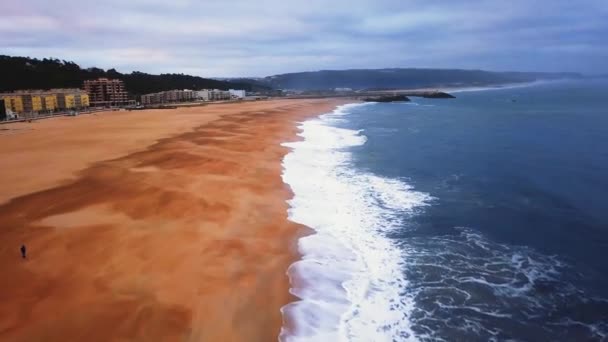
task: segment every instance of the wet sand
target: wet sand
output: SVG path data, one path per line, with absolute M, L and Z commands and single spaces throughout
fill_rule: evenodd
M 297 121 L 329 111 L 348 100 L 283 100 L 163 110 L 106 113 L 0 126 L 0 287 L 0 340 L 23 341 L 272 341 L 277 339 L 282 319 L 279 309 L 290 300 L 286 268 L 297 256 L 295 241 L 304 228 L 288 221 L 285 201 L 292 195 L 281 179 L 281 161 L 288 149 L 279 146 L 281 142 L 295 139 Z M 27 261 L 20 258 L 19 248 L 24 242 L 28 249 Z

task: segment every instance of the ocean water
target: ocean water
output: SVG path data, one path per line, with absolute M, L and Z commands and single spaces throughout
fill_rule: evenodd
M 415 99 L 410 103 L 373 103 L 348 105 L 301 124 L 301 141 L 284 144 L 293 149 L 284 159 L 284 180 L 294 191 L 289 218 L 312 228 L 316 233 L 298 240 L 302 259 L 289 268 L 293 294 L 301 299 L 281 309 L 292 324 L 281 332 L 282 341 L 607 341 L 608 333 L 608 81 L 563 81 L 500 89 L 479 89 L 454 93 L 457 99 Z

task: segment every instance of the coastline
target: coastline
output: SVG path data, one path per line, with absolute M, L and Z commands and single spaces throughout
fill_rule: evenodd
M 397 224 L 395 213 L 400 217 L 414 213 L 417 208 L 428 205 L 432 198 L 429 194 L 416 191 L 402 180 L 379 176 L 353 166 L 353 154 L 351 149 L 365 144 L 367 140 L 364 130 L 348 128 L 348 117 L 367 107 L 373 108 L 377 104 L 366 103 L 340 105 L 333 111 L 301 123 L 300 141 L 283 144 L 292 150 L 284 158 L 283 180 L 293 189 L 294 196 L 289 202 L 289 220 L 309 227 L 312 232 L 298 240 L 298 250 L 302 256 L 288 268 L 291 285 L 290 292 L 299 299 L 289 303 L 282 309 L 286 322 L 280 341 L 359 339 L 373 341 L 390 340 L 397 336 L 402 340 L 415 340 L 408 317 L 413 308 L 412 298 L 402 296 L 401 291 L 407 284 L 399 261 L 407 258 L 407 253 L 398 248 L 384 233 L 390 232 Z
M 111 339 L 198 340 L 239 340 L 260 341 L 277 340 L 282 324 L 280 308 L 292 300 L 285 270 L 299 258 L 296 247 L 297 237 L 305 233 L 304 227 L 287 220 L 287 200 L 293 195 L 281 178 L 283 156 L 289 152 L 281 143 L 293 140 L 297 132 L 296 123 L 332 110 L 338 105 L 353 101 L 343 99 L 283 100 L 148 112 L 116 112 L 76 118 L 57 118 L 34 124 L 16 123 L 0 134 L 0 151 L 5 156 L 1 170 L 0 227 L 3 243 L 0 260 L 4 275 L 0 285 L 0 338 L 15 340 L 107 340 Z M 28 246 L 28 260 L 20 260 L 18 249 L 23 242 Z

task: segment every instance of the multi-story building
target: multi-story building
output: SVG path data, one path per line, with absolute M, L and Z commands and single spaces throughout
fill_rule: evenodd
M 211 101 L 230 100 L 232 96 L 230 92 L 231 91 L 227 91 L 215 89 L 202 89 L 204 90 L 197 91 L 197 97 L 205 101 Z
M 44 110 L 51 112 L 55 111 L 58 107 L 57 100 L 57 96 L 54 94 L 46 94 L 42 96 L 43 102 L 42 101 L 43 109 Z
M 20 91 L 18 92 L 0 94 L 0 98 L 5 100 L 5 108 L 8 113 L 17 114 L 25 118 L 31 118 L 36 116 L 38 112 L 42 111 L 42 99 L 38 94 L 29 92 Z
M 21 96 L 23 101 L 24 113 L 31 115 L 34 115 L 42 111 L 42 100 L 41 96 L 37 93 L 23 93 Z
M 146 94 L 141 96 L 141 104 L 144 105 L 149 105 L 162 103 L 160 101 L 160 97 L 159 93 L 152 93 L 150 94 Z
M 246 96 L 246 92 L 245 90 L 241 90 L 229 89 L 229 93 L 230 93 L 232 98 L 239 99 L 244 99 Z
M 20 113 L 24 112 L 23 100 L 22 100 L 21 96 L 16 95 L 12 93 L 7 93 L 9 94 L 0 94 L 0 99 L 3 99 L 5 108 L 8 113 Z
M 52 92 L 56 95 L 57 101 L 57 108 L 64 110 L 70 110 L 88 108 L 89 106 L 89 96 L 85 92 L 80 89 L 53 89 Z
M 90 99 L 88 94 L 83 93 L 83 94 L 80 95 L 81 105 L 83 108 L 91 106 L 90 105 Z
M 84 83 L 84 89 L 89 97 L 90 106 L 99 106 L 103 107 L 110 106 L 123 106 L 129 104 L 128 95 L 125 89 L 124 81 L 116 79 L 101 78 L 94 80 L 86 80 Z
M 4 95 L 0 94 L 0 121 L 14 119 L 18 119 L 17 110 L 22 111 L 21 97 L 12 98 L 9 96 L 1 97 Z
M 89 98 L 88 94 L 84 93 L 77 93 L 79 94 L 74 94 L 74 106 L 77 108 L 89 107 Z
M 73 109 L 83 109 L 89 107 L 89 100 L 88 95 L 79 89 L 54 89 L 46 91 L 38 90 L 19 91 L 8 93 L 0 94 L 0 99 L 4 99 L 4 106 L 8 114 L 17 114 L 23 118 L 32 118 L 52 114 L 57 111 Z
M 141 105 L 149 105 L 180 102 L 194 101 L 197 97 L 195 91 L 189 90 L 170 90 L 156 93 L 141 95 Z
M 67 109 L 72 109 L 76 107 L 76 105 L 75 96 L 70 94 L 61 94 L 64 95 L 59 98 L 61 98 L 62 108 Z

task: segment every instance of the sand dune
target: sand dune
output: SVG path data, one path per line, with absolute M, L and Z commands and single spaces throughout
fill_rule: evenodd
M 120 112 L 0 126 L 0 238 L 2 242 L 0 249 L 0 340 L 23 341 L 108 341 L 112 340 L 171 341 L 275 341 L 281 325 L 280 307 L 290 300 L 285 270 L 295 257 L 295 239 L 304 229 L 286 220 L 286 202 L 291 194 L 281 181 L 281 159 L 287 151 L 279 142 L 295 139 L 296 121 L 330 110 L 342 101 L 326 100 L 287 100 L 137 112 Z M 21 260 L 18 249 L 24 242 L 28 248 L 28 260 Z

